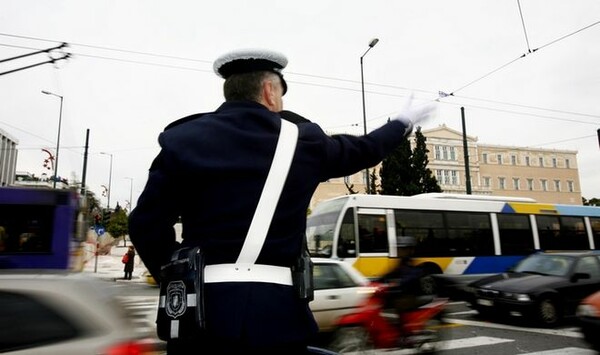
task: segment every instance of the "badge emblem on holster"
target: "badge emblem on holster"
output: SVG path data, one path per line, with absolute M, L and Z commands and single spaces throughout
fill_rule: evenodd
M 186 292 L 185 293 L 186 287 L 183 281 L 170 281 L 167 287 L 166 298 L 166 313 L 169 317 L 173 318 L 177 318 L 185 313 L 187 307 Z

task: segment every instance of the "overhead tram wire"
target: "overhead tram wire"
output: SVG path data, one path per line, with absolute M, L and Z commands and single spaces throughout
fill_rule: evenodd
M 454 96 L 456 92 L 464 89 L 500 70 L 522 58 L 530 54 L 532 54 L 543 48 L 547 47 L 558 42 L 578 33 L 583 31 L 596 25 L 600 23 L 600 21 L 591 24 L 571 33 L 561 37 L 546 44 L 530 51 L 529 53 L 525 53 L 517 58 L 512 60 L 505 64 L 504 64 L 488 73 L 479 78 L 474 80 L 463 86 L 455 90 L 448 94 L 445 94 L 444 97 L 449 96 Z
M 73 45 L 90 48 L 163 58 L 168 59 L 190 61 L 205 63 L 212 63 L 207 60 L 189 58 L 144 52 L 78 43 L 70 43 L 72 49 Z M 175 69 L 198 71 L 207 72 L 213 71 L 189 67 L 150 62 L 90 54 L 72 53 L 74 55 L 105 60 L 110 60 L 142 65 L 149 65 Z M 563 111 L 490 100 L 468 97 L 462 97 L 466 99 L 519 107 L 550 111 L 551 112 L 577 115 L 595 118 L 599 118 L 600 116 L 573 112 Z M 461 95 L 455 95 L 455 93 L 483 79 L 509 65 L 526 55 L 523 55 L 503 65 L 478 79 L 467 84 L 447 95 L 455 98 L 460 99 Z M 287 74 L 348 83 L 353 84 L 359 84 L 359 81 L 332 77 L 290 72 Z M 369 85 L 389 89 L 393 89 L 434 94 L 435 92 L 421 89 L 414 89 L 393 85 L 370 83 L 365 83 Z M 360 91 L 357 89 L 338 86 L 328 84 L 310 83 L 299 81 L 294 81 L 296 84 L 350 91 Z M 570 34 L 564 36 L 536 49 L 531 51 L 534 52 L 600 23 L 600 21 L 598 21 Z M 61 41 L 40 38 L 0 33 L 0 36 L 12 37 L 25 39 L 59 43 L 65 43 Z M 369 90 L 368 92 L 372 94 L 394 97 L 405 97 L 405 95 Z M 534 115 L 527 113 L 504 110 L 508 112 L 524 115 L 530 115 L 544 118 L 555 119 L 561 119 L 555 117 L 540 115 Z M 38 48 L 10 45 L 0 43 L 0 46 L 37 50 Z M 479 106 L 472 106 L 474 107 L 487 110 L 499 110 L 497 109 Z M 386 115 L 380 117 L 374 118 L 368 121 L 380 119 Z M 576 121 L 575 122 L 590 124 L 590 122 Z
M 527 46 L 528 52 L 530 53 L 532 52 L 530 46 L 528 37 L 526 29 L 522 11 L 520 3 L 520 0 L 517 0 L 520 16 L 523 28 L 525 38 Z

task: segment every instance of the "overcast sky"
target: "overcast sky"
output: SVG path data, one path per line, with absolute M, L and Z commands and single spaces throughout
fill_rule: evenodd
M 399 110 L 411 90 L 419 101 L 438 99 L 440 91 L 453 96 L 441 98 L 437 117 L 423 126 L 424 130 L 443 124 L 462 132 L 460 107 L 465 107 L 467 135 L 476 137 L 480 143 L 577 151 L 582 194 L 586 198 L 600 197 L 600 151 L 596 131 L 600 126 L 600 0 L 423 0 L 403 1 L 381 0 L 227 1 L 160 1 L 0 0 L 0 59 L 10 58 L 67 43 L 72 58 L 0 76 L 0 128 L 19 141 L 18 171 L 53 174 L 42 166 L 47 154 L 41 149 L 56 150 L 60 99 L 40 93 L 43 89 L 64 97 L 59 160 L 59 176 L 82 179 L 86 130 L 90 129 L 89 150 L 86 183 L 99 197 L 109 181 L 110 155 L 113 159 L 111 205 L 124 205 L 132 190 L 134 205 L 146 181 L 148 169 L 158 151 L 157 136 L 169 122 L 193 113 L 212 111 L 222 103 L 222 80 L 212 72 L 212 61 L 224 52 L 239 48 L 258 47 L 276 50 L 288 56 L 289 64 L 284 73 L 290 89 L 284 98 L 285 108 L 297 111 L 331 132 L 361 133 L 363 129 L 360 61 L 373 37 L 380 40 L 363 58 L 367 127 L 370 132 Z M 0 73 L 49 60 L 45 54 L 0 63 Z M 53 58 L 61 57 L 61 51 L 53 51 Z

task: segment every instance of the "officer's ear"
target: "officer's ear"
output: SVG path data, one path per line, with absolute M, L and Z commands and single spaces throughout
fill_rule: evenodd
M 262 83 L 261 98 L 263 102 L 262 103 L 270 109 L 275 109 L 277 102 L 277 98 L 276 83 L 271 79 L 265 79 Z

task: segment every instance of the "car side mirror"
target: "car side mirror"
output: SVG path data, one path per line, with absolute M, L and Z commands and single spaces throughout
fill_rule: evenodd
M 591 277 L 592 276 L 588 273 L 584 273 L 578 272 L 572 275 L 571 280 L 572 282 L 576 282 L 580 280 L 586 279 L 590 279 Z

